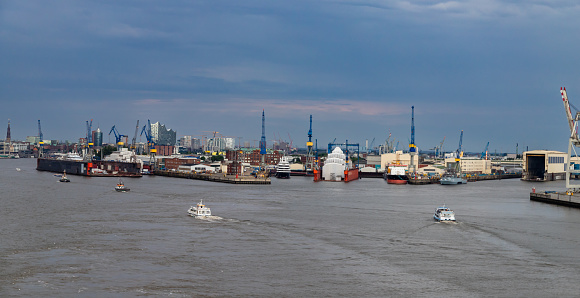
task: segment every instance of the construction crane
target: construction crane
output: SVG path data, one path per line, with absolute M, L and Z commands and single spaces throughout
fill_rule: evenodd
M 567 120 L 569 125 L 570 133 L 567 160 L 569 164 L 571 159 L 573 150 L 575 155 L 577 155 L 576 151 L 576 147 L 580 146 L 580 139 L 578 135 L 578 126 L 580 119 L 580 113 L 577 108 L 570 104 L 567 95 L 566 89 L 563 87 L 561 87 L 561 93 L 566 115 Z M 570 180 L 571 168 L 570 164 L 567 165 L 569 166 L 565 166 L 566 172 L 566 183 L 567 193 L 571 194 L 580 190 L 580 185 L 574 185 L 570 184 Z M 576 110 L 576 114 L 573 118 L 570 106 L 572 106 Z
M 374 137 L 370 144 L 368 148 L 367 149 L 367 155 L 369 151 L 369 147 L 371 152 L 372 152 L 373 145 L 375 141 L 375 139 Z
M 436 156 L 439 156 L 440 153 L 441 157 L 445 157 L 442 155 L 444 154 L 443 149 L 443 145 L 446 137 L 445 135 L 442 141 L 441 141 L 439 146 L 438 149 L 438 153 L 437 151 Z
M 139 128 L 139 120 L 137 120 L 136 128 L 135 131 L 134 136 L 132 140 L 131 146 L 131 150 L 135 151 L 136 149 L 136 140 Z
M 41 128 L 41 124 L 40 120 L 38 120 L 38 124 L 39 142 L 39 157 L 42 157 L 43 153 L 43 145 L 44 147 L 43 134 Z
M 293 144 L 293 141 L 289 133 L 290 132 L 287 132 L 290 142 L 289 154 L 292 150 Z
M 481 159 L 489 160 L 488 159 L 488 150 L 489 142 L 487 142 L 487 145 L 486 145 L 484 150 L 481 155 Z

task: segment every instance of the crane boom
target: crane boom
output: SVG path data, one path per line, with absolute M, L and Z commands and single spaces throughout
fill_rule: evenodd
M 41 124 L 40 120 L 38 120 L 38 124 L 39 138 L 39 143 L 43 143 L 43 134 L 41 128 Z
M 131 149 L 135 149 L 136 147 L 136 140 L 139 128 L 139 120 L 137 120 L 137 123 L 134 136 L 132 140 Z
M 462 141 L 463 135 L 463 131 L 462 129 L 460 137 L 459 144 L 458 148 L 456 152 L 456 156 L 455 160 L 457 163 L 460 159 L 462 155 Z
M 565 87 L 561 87 L 561 93 L 565 110 L 566 115 L 569 126 L 572 135 L 573 132 L 574 134 L 574 124 L 573 117 L 571 112 L 570 105 Z

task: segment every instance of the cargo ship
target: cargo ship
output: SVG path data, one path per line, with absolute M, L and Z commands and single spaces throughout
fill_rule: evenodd
M 131 162 L 107 160 L 96 160 L 92 161 L 84 160 L 76 154 L 70 154 L 66 155 L 61 155 L 50 157 L 39 157 L 37 160 L 37 171 L 46 171 L 58 173 L 62 173 L 66 171 L 67 174 L 76 175 L 96 177 L 142 177 L 142 164 L 138 161 Z
M 408 182 L 408 177 L 405 172 L 405 171 L 407 167 L 408 166 L 404 165 L 393 164 L 388 167 L 387 173 L 384 174 L 384 178 L 387 182 L 389 184 L 407 184 Z

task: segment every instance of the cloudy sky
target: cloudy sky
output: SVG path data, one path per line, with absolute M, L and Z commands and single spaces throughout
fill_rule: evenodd
M 45 139 L 76 140 L 86 134 L 85 121 L 90 119 L 107 134 L 114 124 L 121 133 L 132 137 L 137 120 L 159 122 L 177 131 L 177 135 L 210 135 L 210 131 L 252 142 L 261 138 L 261 111 L 266 110 L 266 140 L 292 138 L 294 145 L 304 147 L 307 138 L 309 115 L 313 114 L 313 133 L 321 148 L 336 138 L 338 142 L 384 142 L 390 131 L 400 147 L 407 147 L 411 128 L 411 106 L 415 107 L 416 144 L 424 150 L 437 146 L 445 136 L 445 150 L 457 149 L 460 132 L 464 130 L 463 146 L 466 151 L 481 152 L 488 141 L 491 152 L 515 152 L 517 148 L 566 150 L 569 132 L 559 91 L 561 86 L 567 87 L 570 101 L 580 107 L 580 3 L 570 0 L 474 0 L 460 1 L 414 0 L 238 1 L 80 1 L 22 1 L 2 0 L 0 4 L 0 82 L 0 137 L 4 138 L 6 123 L 10 118 L 13 140 L 37 134 L 37 120 L 41 120 Z

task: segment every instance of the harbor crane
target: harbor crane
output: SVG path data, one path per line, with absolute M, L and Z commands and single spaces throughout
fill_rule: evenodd
M 310 127 L 308 133 L 308 142 L 306 143 L 307 147 L 306 165 L 305 170 L 308 174 L 308 171 L 312 171 L 313 169 L 314 164 L 313 163 L 314 159 L 313 154 L 313 145 L 314 145 L 312 141 L 312 115 L 310 115 Z
M 39 157 L 42 157 L 43 153 L 44 142 L 43 139 L 43 134 L 41 128 L 41 124 L 40 120 L 38 120 L 38 124 L 39 142 Z
M 156 164 L 155 161 L 156 148 L 155 147 L 154 141 L 151 134 L 151 127 L 150 120 L 148 120 L 147 125 L 144 125 L 141 132 L 141 135 L 145 134 L 148 144 L 147 149 L 148 147 L 149 155 L 149 163 L 153 170 Z
M 116 143 L 118 151 L 120 151 L 120 149 L 124 144 L 124 142 L 122 142 L 122 137 L 127 137 L 124 135 L 120 134 L 117 130 L 115 125 L 114 124 L 109 133 L 109 134 L 114 133 L 116 139 Z
M 489 142 L 487 142 L 487 144 L 484 150 L 481 155 L 481 159 L 489 160 L 488 159 L 488 150 Z
M 565 110 L 565 112 L 570 131 L 569 143 L 567 160 L 568 166 L 565 166 L 566 172 L 566 187 L 568 193 L 572 193 L 580 191 L 580 185 L 577 184 L 573 185 L 570 182 L 570 177 L 571 171 L 570 163 L 572 155 L 572 151 L 574 151 L 574 155 L 578 156 L 577 155 L 575 147 L 580 147 L 580 138 L 578 135 L 578 126 L 580 119 L 580 113 L 577 108 L 572 105 L 569 101 L 567 96 L 567 92 L 565 87 L 561 87 L 561 94 Z M 576 110 L 576 114 L 573 117 L 571 110 L 571 105 Z
M 416 171 L 415 160 L 414 162 L 415 157 L 417 154 L 417 148 L 415 144 L 415 136 L 414 115 L 414 106 L 412 106 L 412 116 L 411 135 L 411 139 L 409 144 L 410 160 L 409 169 L 409 173 L 413 173 Z
M 461 173 L 460 161 L 462 156 L 463 156 L 462 146 L 463 130 L 461 130 L 460 138 L 459 143 L 458 149 L 456 151 L 456 155 L 455 160 L 456 164 L 455 166 L 458 173 Z
M 135 131 L 134 136 L 132 140 L 131 146 L 131 150 L 135 151 L 136 149 L 136 140 L 139 128 L 139 120 L 137 120 L 136 128 Z
M 92 160 L 92 152 L 91 152 L 94 144 L 92 138 L 92 126 L 93 118 L 92 120 L 91 118 L 90 123 L 87 119 L 86 124 L 87 133 L 86 140 L 87 144 L 85 152 L 85 157 L 84 155 L 85 160 Z

